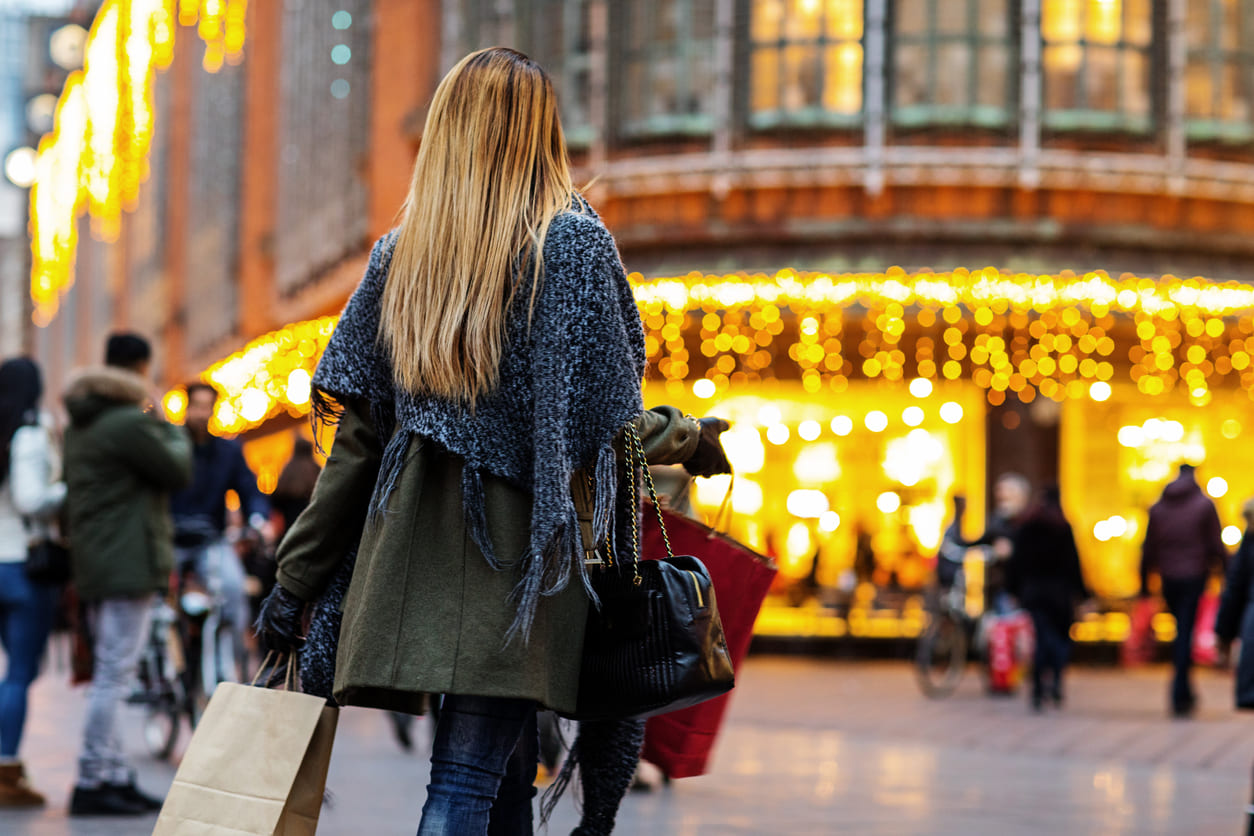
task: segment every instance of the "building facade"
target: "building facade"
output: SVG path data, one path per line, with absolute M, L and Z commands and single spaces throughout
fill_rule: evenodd
M 1145 512 L 1179 461 L 1198 462 L 1227 527 L 1239 524 L 1239 503 L 1254 492 L 1254 449 L 1247 443 L 1254 346 L 1254 7 L 1235 0 L 300 0 L 207 4 L 111 0 L 121 25 L 94 38 L 148 36 L 152 65 L 118 71 L 153 118 L 133 130 L 138 188 L 108 170 L 73 208 L 84 235 L 47 235 L 41 262 L 39 228 L 64 228 L 64 200 L 43 214 L 35 188 L 38 351 L 56 377 L 94 357 L 106 329 L 126 325 L 159 337 L 162 377 L 171 387 L 203 373 L 223 392 L 218 428 L 243 433 L 268 488 L 308 407 L 308 378 L 336 314 L 360 277 L 371 241 L 389 229 L 404 197 L 429 98 L 442 73 L 469 50 L 492 44 L 514 45 L 541 61 L 554 77 L 579 181 L 617 238 L 645 316 L 651 364 L 645 399 L 732 417 L 733 533 L 779 558 L 783 579 L 759 627 L 772 633 L 896 635 L 918 629 L 917 600 L 882 612 L 867 582 L 908 594 L 922 585 L 955 492 L 973 499 L 968 534 L 979 533 L 991 478 L 1010 470 L 1062 486 L 1093 587 L 1111 601 L 1132 595 Z M 1127 622 L 1116 614 L 1082 626 L 1083 638 L 1115 638 Z M 730 486 L 715 479 L 695 487 L 697 507 L 712 512 Z

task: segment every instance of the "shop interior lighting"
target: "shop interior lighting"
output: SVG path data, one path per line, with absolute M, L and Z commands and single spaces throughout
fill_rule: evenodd
M 1227 526 L 1222 530 L 1221 537 L 1226 546 L 1233 547 L 1237 546 L 1241 543 L 1243 536 L 1241 530 L 1236 526 Z
M 1217 499 L 1223 497 L 1228 493 L 1229 487 L 1228 482 L 1221 477 L 1216 476 L 1208 480 L 1206 486 L 1206 492 L 1212 497 Z
M 1102 272 L 1043 275 L 987 270 L 913 273 L 892 269 L 882 273 L 830 274 L 781 270 L 773 274 L 690 275 L 649 281 L 634 273 L 635 293 L 646 327 L 646 347 L 655 377 L 715 397 L 735 385 L 773 376 L 782 364 L 794 363 L 806 393 L 846 391 L 856 358 L 868 378 L 895 383 L 948 380 L 969 379 L 982 389 L 991 404 L 1001 404 L 1012 391 L 1024 403 L 1039 397 L 1057 401 L 1106 393 L 1119 373 L 1143 395 L 1155 398 L 1178 389 L 1236 387 L 1254 394 L 1254 286 L 1166 276 L 1154 279 L 1129 275 L 1113 278 Z M 267 415 L 307 413 L 308 405 L 290 403 L 281 385 L 297 365 L 312 373 L 324 343 L 320 329 L 334 327 L 334 318 L 293 324 L 261 337 L 205 373 L 232 406 L 233 421 L 220 429 L 237 433 L 258 425 L 241 417 L 243 391 L 250 386 L 268 394 Z M 910 358 L 897 343 L 908 320 L 930 334 Z M 690 352 L 695 346 L 710 363 L 708 376 L 690 382 Z M 1131 348 L 1117 346 L 1112 335 L 1121 319 L 1133 329 Z M 960 422 L 963 408 L 953 400 L 940 408 L 942 421 Z M 781 419 L 768 405 L 757 418 L 760 426 L 770 428 Z M 296 352 L 310 327 L 317 331 L 309 353 Z M 1115 351 L 1129 351 L 1130 365 L 1116 365 Z M 862 320 L 858 338 L 847 332 L 847 321 Z M 833 433 L 853 426 L 833 419 Z M 789 326 L 796 342 L 782 344 Z M 62 106 L 62 120 L 76 111 Z

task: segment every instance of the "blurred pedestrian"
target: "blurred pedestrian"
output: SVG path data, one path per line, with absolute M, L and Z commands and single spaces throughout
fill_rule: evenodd
M 294 442 L 292 455 L 281 471 L 274 491 L 270 499 L 270 503 L 281 519 L 283 534 L 287 531 L 308 505 L 311 500 L 316 483 L 321 471 L 321 467 L 314 455 L 314 444 L 309 440 L 298 436 Z
M 1031 482 L 1021 474 L 1009 472 L 999 476 L 994 485 L 994 510 L 982 536 L 968 545 L 988 547 L 988 557 L 985 572 L 985 594 L 986 608 L 999 615 L 1009 614 L 1013 608 L 1008 599 L 1005 574 L 1007 564 L 1013 554 L 1015 537 L 1031 502 L 1032 494 Z
M 1203 491 L 1196 479 L 1194 465 L 1185 463 L 1180 466 L 1178 477 L 1164 488 L 1162 496 L 1150 509 L 1143 546 L 1141 568 L 1141 596 L 1149 596 L 1149 576 L 1156 572 L 1161 578 L 1162 594 L 1176 622 L 1177 629 L 1172 649 L 1174 673 L 1170 693 L 1170 702 L 1172 715 L 1179 718 L 1191 716 L 1196 709 L 1196 697 L 1191 680 L 1193 634 L 1199 605 L 1211 571 L 1222 570 L 1228 553 L 1221 539 L 1221 525 L 1214 503 Z
M 537 707 L 575 712 L 583 635 L 590 603 L 581 523 L 590 526 L 593 544 L 610 538 L 618 555 L 628 553 L 633 509 L 624 509 L 615 438 L 631 422 L 652 464 L 685 463 L 695 476 L 728 471 L 715 424 L 698 422 L 672 407 L 643 410 L 640 383 L 646 361 L 640 316 L 613 239 L 572 185 L 553 86 L 539 65 L 512 49 L 492 48 L 471 54 L 450 71 L 435 92 L 400 227 L 376 244 L 366 276 L 341 317 L 314 378 L 314 403 L 321 417 L 339 417 L 335 440 L 313 499 L 279 549 L 279 582 L 258 619 L 268 645 L 284 650 L 298 646 L 305 603 L 317 599 L 354 545 L 358 552 L 340 632 L 333 697 L 340 703 L 420 712 L 426 692 L 444 694 L 419 834 L 531 834 L 538 755 Z M 626 790 L 639 748 L 625 753 Z
M 1007 589 L 1030 614 L 1035 632 L 1035 654 L 1032 675 L 1031 704 L 1036 711 L 1041 710 L 1047 698 L 1060 708 L 1064 700 L 1063 677 L 1073 649 L 1069 630 L 1075 619 L 1075 609 L 1088 595 L 1073 531 L 1063 512 L 1058 487 L 1045 488 L 1041 501 L 1025 517 L 1015 534 L 1013 553 L 1006 566 Z
M 1232 642 L 1239 638 L 1241 642 L 1241 651 L 1235 678 L 1235 701 L 1237 709 L 1254 710 L 1254 607 L 1249 606 L 1254 599 L 1254 497 L 1243 504 L 1242 512 L 1245 522 L 1245 532 L 1237 552 L 1230 562 L 1215 624 L 1221 664 L 1229 664 Z M 1247 836 L 1254 836 L 1254 798 L 1247 810 Z
M 220 670 L 219 676 L 234 680 L 242 673 L 246 629 L 250 622 L 243 564 L 239 555 L 227 541 L 227 493 L 235 491 L 247 529 L 262 541 L 268 537 L 269 505 L 244 457 L 242 446 L 237 440 L 219 437 L 210 433 L 209 427 L 217 402 L 217 391 L 207 383 L 197 382 L 187 386 L 186 432 L 192 444 L 193 466 L 191 483 L 172 495 L 170 504 L 175 528 L 175 561 L 180 578 L 193 571 L 205 586 L 216 584 L 222 603 L 222 620 L 232 628 L 240 672 Z
M 966 553 L 972 544 L 965 540 L 962 533 L 963 522 L 967 505 L 966 495 L 956 494 L 952 497 L 953 513 L 952 521 L 943 534 L 937 555 L 936 574 L 936 582 L 940 590 L 947 591 L 953 586 L 964 566 Z
M 190 478 L 190 444 L 185 430 L 166 422 L 159 401 L 146 380 L 152 349 L 146 340 L 135 334 L 114 334 L 107 339 L 106 367 L 85 369 L 74 376 L 64 398 L 71 421 L 64 440 L 68 519 L 74 582 L 81 600 L 85 602 L 94 643 L 94 661 L 76 786 L 70 806 L 70 815 L 137 815 L 159 809 L 161 802 L 139 791 L 118 737 L 117 716 L 133 677 L 143 643 L 154 594 L 167 588 L 172 567 L 172 525 L 168 508 L 168 493 L 184 486 Z
M 60 479 L 60 457 L 53 437 L 51 418 L 39 408 L 44 385 L 37 365 L 27 358 L 16 358 L 0 363 L 0 639 L 6 658 L 6 672 L 0 684 L 0 807 L 42 806 L 46 798 L 30 786 L 18 754 L 26 720 L 28 688 L 37 675 L 54 620 L 59 589 L 27 576 L 26 563 L 30 544 L 55 537 L 55 518 L 65 499 L 65 485 Z

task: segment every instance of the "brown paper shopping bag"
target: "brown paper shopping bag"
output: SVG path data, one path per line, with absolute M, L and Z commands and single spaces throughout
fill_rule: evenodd
M 218 685 L 196 729 L 158 819 L 152 836 L 313 836 L 319 818 L 339 709 L 327 707 L 324 699 L 301 693 L 225 683 Z

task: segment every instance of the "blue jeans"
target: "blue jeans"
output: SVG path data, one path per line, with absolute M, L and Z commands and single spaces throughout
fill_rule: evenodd
M 529 836 L 533 833 L 532 812 L 539 747 L 535 703 L 529 700 L 452 695 L 444 697 L 433 746 L 431 778 L 417 836 Z
M 0 684 L 0 758 L 16 758 L 23 731 L 27 710 L 27 690 L 37 675 L 54 619 L 57 589 L 30 581 L 26 575 L 24 562 L 0 564 L 0 641 L 7 657 L 7 670 Z

